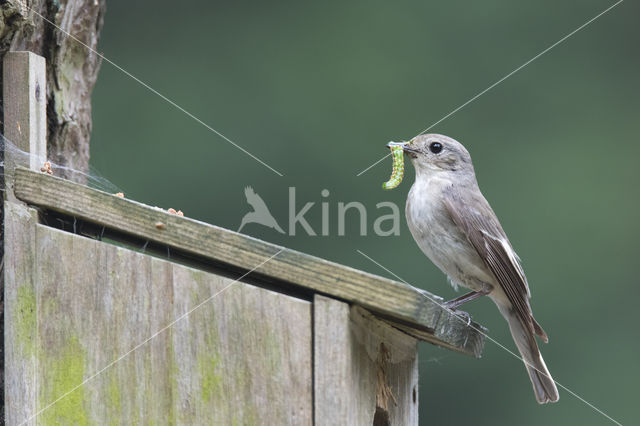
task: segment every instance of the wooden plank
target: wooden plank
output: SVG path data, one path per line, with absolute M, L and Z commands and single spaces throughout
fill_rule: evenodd
M 176 323 L 173 343 L 175 348 L 185 347 L 184 351 L 176 349 L 176 359 L 181 359 L 176 372 L 180 378 L 194 370 L 199 372 L 196 390 L 186 382 L 178 382 L 178 395 L 201 394 L 201 404 L 189 404 L 181 400 L 178 411 L 179 424 L 249 424 L 312 425 L 312 306 L 309 302 L 243 284 L 235 284 L 211 301 L 212 306 L 190 316 L 189 322 Z M 213 287 L 203 279 L 205 274 L 183 267 L 174 269 L 174 280 L 198 289 L 200 296 L 182 294 L 176 296 L 176 314 L 185 310 L 197 300 L 210 297 L 229 285 L 230 279 L 217 279 L 223 284 Z M 196 339 L 188 335 L 192 329 L 203 331 Z
M 365 425 L 418 425 L 418 367 L 417 340 L 378 320 L 362 308 L 349 306 L 345 303 L 317 295 L 314 299 L 314 379 L 315 387 L 314 400 L 315 422 L 316 426 L 342 424 Z
M 0 291 L 4 292 L 3 306 L 0 306 L 0 313 L 4 308 L 4 361 L 0 371 L 4 376 L 4 403 L 1 412 L 5 417 L 7 424 L 17 424 L 36 408 L 36 394 L 38 384 L 36 380 L 36 354 L 37 350 L 36 327 L 37 315 L 35 303 L 37 287 L 34 277 L 34 254 L 28 250 L 33 247 L 35 224 L 38 218 L 34 210 L 14 204 L 4 203 L 2 215 L 6 217 L 2 236 L 4 268 L 0 285 Z M 0 145 L 4 161 L 3 176 L 5 199 L 15 201 L 10 178 L 16 165 L 24 165 L 38 170 L 46 157 L 46 90 L 45 59 L 30 52 L 7 52 L 3 61 L 3 135 Z M 7 149 L 6 139 L 19 149 Z
M 37 418 L 38 424 L 256 424 L 308 425 L 312 424 L 311 303 L 250 285 L 44 226 L 37 224 L 35 244 L 15 251 L 32 255 L 30 265 L 37 261 L 37 296 L 39 349 L 37 355 L 38 409 L 43 411 Z M 20 421 L 34 412 L 32 400 L 20 413 Z M 64 396 L 85 380 L 86 384 Z M 96 376 L 91 376 L 122 358 Z M 201 307 L 183 316 L 204 301 Z
M 4 118 L 4 136 L 21 151 L 31 154 L 30 158 L 17 158 L 17 153 L 11 150 L 6 150 L 5 159 L 9 165 L 22 165 L 27 166 L 33 170 L 39 170 L 47 158 L 46 147 L 46 66 L 44 58 L 31 52 L 21 51 L 19 52 L 8 52 L 5 56 L 3 63 L 3 96 Z
M 472 356 L 480 356 L 485 336 L 460 321 L 451 311 L 443 309 L 437 302 L 438 297 L 404 284 L 258 240 L 238 233 L 191 219 L 170 214 L 160 209 L 150 207 L 134 201 L 120 198 L 57 178 L 23 169 L 16 169 L 14 186 L 16 195 L 21 200 L 115 229 L 119 231 L 205 257 L 238 268 L 249 270 L 282 250 L 275 258 L 260 267 L 257 271 L 264 276 L 277 280 L 279 286 L 302 288 L 360 305 L 402 326 L 406 332 L 413 333 L 420 338 Z M 480 325 L 474 324 L 475 328 L 482 329 Z M 155 226 L 159 221 L 163 227 Z
M 11 425 L 20 424 L 36 411 L 36 396 L 38 383 L 36 378 L 38 346 L 36 328 L 37 319 L 36 304 L 37 283 L 35 277 L 35 254 L 33 250 L 35 243 L 35 225 L 37 221 L 37 213 L 32 209 L 14 203 L 4 202 L 4 257 L 3 262 L 4 300 L 4 401 L 6 424 Z

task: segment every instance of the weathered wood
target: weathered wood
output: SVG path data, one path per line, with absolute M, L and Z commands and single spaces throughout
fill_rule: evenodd
M 170 214 L 163 210 L 101 192 L 57 178 L 23 169 L 16 169 L 14 187 L 16 196 L 25 202 L 41 206 L 130 234 L 236 267 L 249 270 L 282 249 L 280 254 L 256 271 L 277 281 L 279 286 L 302 288 L 360 305 L 399 325 L 408 333 L 413 333 L 421 339 L 470 355 L 480 356 L 485 337 L 438 304 L 440 298 L 410 286 L 258 240 L 226 229 Z M 155 226 L 159 222 L 164 223 L 163 227 Z M 477 329 L 481 329 L 481 325 L 473 324 Z
M 4 113 L 4 135 L 20 150 L 30 154 L 30 158 L 26 164 L 31 170 L 39 170 L 46 159 L 46 133 L 47 129 L 46 114 L 46 66 L 44 58 L 30 52 L 9 52 L 4 56 L 3 69 L 4 74 L 3 85 Z M 5 167 L 5 171 L 27 159 L 15 158 L 16 153 L 11 150 L 5 150 L 4 157 L 10 167 Z
M 11 416 L 7 424 L 19 424 L 40 410 L 44 410 L 37 418 L 37 424 L 257 424 L 308 425 L 312 423 L 311 303 L 230 279 L 40 225 L 36 225 L 26 209 L 7 202 L 8 245 L 8 262 L 5 266 L 9 294 L 8 323 L 13 331 L 7 335 L 6 345 L 13 353 L 8 359 L 7 411 Z M 58 401 L 54 401 L 84 381 L 89 381 Z M 121 357 L 118 361 L 93 378 L 95 374 Z M 184 315 L 203 302 L 201 307 Z
M 418 369 L 417 340 L 378 320 L 359 307 L 350 307 L 346 303 L 318 295 L 314 299 L 314 377 L 315 425 L 418 425 Z
M 70 168 L 59 172 L 64 173 L 69 170 L 87 171 L 89 166 L 89 143 L 92 125 L 91 116 L 91 96 L 101 62 L 97 52 L 98 41 L 103 22 L 106 0 L 28 0 L 5 0 L 0 3 L 0 59 L 9 51 L 27 50 L 46 58 L 46 78 L 48 89 L 41 93 L 48 107 L 48 150 L 51 160 L 57 164 Z M 83 174 L 74 173 L 66 177 L 82 182 Z M 11 84 L 7 76 L 0 74 L 4 84 Z M 9 100 L 0 100 L 0 108 L 8 106 Z
M 10 176 L 16 165 L 25 165 L 37 171 L 46 157 L 46 88 L 45 59 L 30 52 L 8 52 L 2 61 L 4 114 L 3 130 L 4 138 L 0 143 L 1 155 L 4 160 L 3 175 L 3 198 L 15 201 L 11 185 L 6 183 L 11 181 Z M 2 312 L 5 304 L 23 300 L 26 293 L 16 293 L 15 282 L 12 288 L 8 290 L 6 296 L 12 299 L 5 302 L 4 276 L 0 280 L 0 319 L 15 319 L 15 313 L 3 317 Z M 14 348 L 8 348 L 7 355 L 3 354 L 5 347 L 0 345 L 0 403 L 0 416 L 4 417 L 5 409 L 4 386 L 4 359 L 17 356 Z M 15 374 L 28 372 L 28 367 L 22 363 L 16 371 L 9 371 L 6 376 L 13 381 L 20 378 Z M 19 156 L 15 149 L 6 150 L 8 144 L 3 143 L 6 137 L 21 151 L 34 154 L 29 156 Z M 13 395 L 17 400 L 7 402 L 11 404 L 21 404 L 24 395 Z M 17 242 L 7 241 L 7 248 L 16 249 L 14 245 L 24 241 L 20 237 Z M 0 256 L 4 258 L 5 241 L 0 241 Z M 29 286 L 34 286 L 31 280 L 28 285 L 19 284 L 22 292 Z M 4 328 L 4 324 L 0 320 L 0 327 Z M 0 211 L 0 216 L 4 216 L 4 211 Z M 25 388 L 25 393 L 33 390 Z M 0 240 L 7 235 L 1 234 Z M 8 333 L 19 331 L 14 329 Z
M 36 379 L 38 344 L 36 328 L 38 320 L 36 310 L 37 281 L 35 274 L 35 228 L 37 221 L 37 213 L 32 209 L 17 204 L 5 202 L 4 207 L 5 220 L 4 225 L 4 247 L 5 253 L 3 261 L 4 299 L 4 363 L 6 367 L 4 376 L 5 396 L 4 394 L 5 418 L 7 426 L 21 424 L 31 414 L 35 412 L 37 406 L 36 397 L 38 383 Z

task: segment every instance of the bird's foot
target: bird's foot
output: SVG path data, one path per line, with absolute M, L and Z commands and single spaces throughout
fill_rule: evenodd
M 443 303 L 443 306 L 448 309 L 456 316 L 460 319 L 466 322 L 466 324 L 468 327 L 471 323 L 471 315 L 468 313 L 464 311 L 458 309 L 454 303 L 449 303 L 455 301 L 449 301 L 451 302 L 447 302 Z

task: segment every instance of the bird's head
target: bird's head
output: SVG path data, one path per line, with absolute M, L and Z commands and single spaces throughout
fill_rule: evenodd
M 403 145 L 403 151 L 410 157 L 416 171 L 416 176 L 430 175 L 440 172 L 469 172 L 473 173 L 473 167 L 470 155 L 463 145 L 457 141 L 449 137 L 438 134 L 424 134 L 416 137 Z

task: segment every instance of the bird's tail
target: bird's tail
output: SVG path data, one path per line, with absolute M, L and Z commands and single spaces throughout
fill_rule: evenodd
M 559 398 L 558 391 L 554 381 L 551 376 L 542 357 L 531 329 L 522 323 L 521 319 L 510 307 L 498 305 L 502 314 L 508 322 L 511 333 L 515 343 L 525 363 L 534 391 L 538 403 L 543 404 L 549 402 L 556 402 Z

